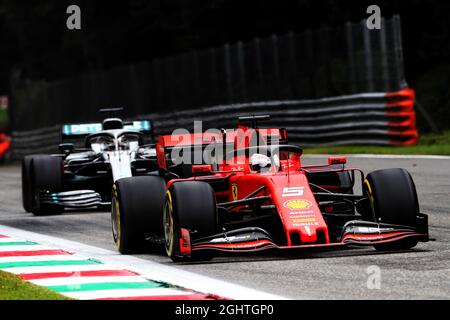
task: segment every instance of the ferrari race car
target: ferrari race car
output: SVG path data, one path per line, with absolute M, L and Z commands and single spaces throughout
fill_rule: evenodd
M 0 133 L 0 163 L 8 163 L 11 159 L 11 141 L 9 137 L 5 134 L 4 133 Z
M 24 209 L 36 215 L 56 214 L 68 209 L 108 208 L 111 203 L 111 187 L 113 182 L 121 178 L 142 175 L 150 175 L 157 170 L 156 152 L 153 144 L 147 143 L 154 141 L 151 121 L 146 120 L 134 121 L 127 123 L 118 118 L 111 117 L 106 119 L 101 123 L 75 124 L 67 124 L 62 126 L 62 139 L 64 143 L 59 144 L 59 154 L 45 155 L 33 155 L 25 156 L 22 162 L 22 196 Z M 100 110 L 105 112 L 114 113 L 120 111 L 120 108 Z M 74 146 L 81 141 L 82 147 Z
M 265 120 L 265 116 L 240 117 L 238 130 L 223 130 L 217 133 L 200 133 L 160 136 L 156 145 L 160 176 L 131 177 L 117 180 L 113 185 L 112 214 L 113 235 L 119 251 L 124 254 L 139 252 L 146 249 L 146 241 L 164 243 L 167 254 L 173 261 L 210 259 L 215 251 L 230 252 L 254 252 L 264 250 L 292 250 L 305 248 L 355 245 L 372 246 L 380 250 L 400 250 L 412 248 L 420 241 L 429 241 L 427 215 L 420 213 L 415 186 L 410 174 L 405 169 L 386 169 L 374 171 L 366 175 L 359 169 L 346 167 L 346 157 L 330 157 L 327 164 L 304 166 L 301 161 L 302 149 L 298 146 L 287 144 L 287 135 L 284 129 L 266 129 L 257 127 L 258 120 Z M 356 183 L 360 184 L 361 194 L 355 194 Z M 191 160 L 201 153 L 201 163 Z

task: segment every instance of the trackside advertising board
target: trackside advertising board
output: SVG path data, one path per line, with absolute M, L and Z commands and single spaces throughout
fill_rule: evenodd
M 86 123 L 84 124 L 67 124 L 63 125 L 62 130 L 62 136 L 82 136 L 102 131 L 102 123 Z M 130 130 L 134 130 L 139 131 L 144 133 L 151 132 L 152 128 L 151 121 L 147 120 L 141 120 L 137 121 L 133 121 L 124 125 L 124 129 Z

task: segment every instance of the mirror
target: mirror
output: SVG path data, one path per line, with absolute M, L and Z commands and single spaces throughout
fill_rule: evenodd
M 328 163 L 329 165 L 342 164 L 346 164 L 347 162 L 347 157 L 345 156 L 332 156 L 328 158 Z
M 58 147 L 59 151 L 66 153 L 70 153 L 74 148 L 74 144 L 72 143 L 62 143 L 61 145 L 60 143 Z

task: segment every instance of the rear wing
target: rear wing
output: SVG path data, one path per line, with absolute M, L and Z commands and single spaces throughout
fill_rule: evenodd
M 203 159 L 205 149 L 218 143 L 224 148 L 223 154 L 225 155 L 227 150 L 235 150 L 248 148 L 252 144 L 256 146 L 275 145 L 287 145 L 287 134 L 285 129 L 273 128 L 250 128 L 245 126 L 241 126 L 237 129 L 223 129 L 219 132 L 203 132 L 163 135 L 159 135 L 156 148 L 159 166 L 164 169 L 174 164 L 169 162 L 173 162 L 172 152 L 175 151 L 177 155 L 183 155 L 183 160 L 188 160 L 184 156 L 187 150 L 189 156 L 195 159 L 190 159 L 191 163 L 196 160 Z M 199 158 L 195 158 L 195 152 L 202 154 Z M 265 116 L 257 119 L 267 120 L 269 118 Z M 241 117 L 240 120 L 247 120 L 249 119 Z M 255 118 L 251 116 L 250 120 L 253 121 Z
M 83 138 L 90 134 L 99 132 L 103 130 L 102 123 L 86 123 L 82 124 L 63 124 L 61 131 L 62 140 L 70 139 Z M 140 132 L 144 134 L 149 134 L 152 138 L 152 140 L 154 136 L 153 127 L 151 120 L 134 120 L 136 121 L 124 122 L 123 129 L 128 130 L 135 130 Z

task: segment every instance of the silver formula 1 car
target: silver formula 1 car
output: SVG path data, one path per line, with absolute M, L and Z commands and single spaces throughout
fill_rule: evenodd
M 48 155 L 27 155 L 22 162 L 22 196 L 24 210 L 36 215 L 57 214 L 67 209 L 109 208 L 111 199 L 111 187 L 116 180 L 126 177 L 157 174 L 158 168 L 151 120 L 144 120 L 125 122 L 116 117 L 108 117 L 102 123 L 68 124 L 62 126 L 62 142 L 58 148 L 60 153 Z M 104 112 L 115 113 L 121 109 L 103 109 Z

